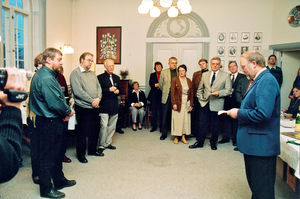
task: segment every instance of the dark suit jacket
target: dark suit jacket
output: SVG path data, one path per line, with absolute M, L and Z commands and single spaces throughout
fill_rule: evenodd
M 240 78 L 237 84 L 235 91 L 235 99 L 236 101 L 239 105 L 240 108 L 240 105 L 245 94 L 248 88 L 249 83 L 249 79 L 248 81 L 247 77 L 242 77 L 244 78 Z
M 143 102 L 144 105 L 143 106 L 145 109 L 147 105 L 147 100 L 144 92 L 140 90 L 139 91 L 139 98 L 138 100 L 137 95 L 135 91 L 133 91 L 129 94 L 128 101 L 129 106 L 131 106 L 131 103 L 136 103 Z
M 192 82 L 193 96 L 196 97 L 197 97 L 197 92 L 202 76 L 202 74 L 208 71 L 207 69 L 205 70 L 203 70 L 197 71 L 193 73 Z
M 162 93 L 160 89 L 158 88 L 160 87 L 155 87 L 155 84 L 158 83 L 159 83 L 156 72 L 152 73 L 151 73 L 150 77 L 149 84 L 151 88 L 151 89 L 149 93 L 148 98 L 149 102 L 150 100 L 151 106 L 155 106 L 155 107 L 159 104 L 161 104 L 161 99 Z
M 226 110 L 228 110 L 232 108 L 239 108 L 240 106 L 240 102 L 239 104 L 236 100 L 235 94 L 236 96 L 236 90 L 238 86 L 238 83 L 241 78 L 246 78 L 246 76 L 244 74 L 240 73 L 238 73 L 234 82 L 232 85 L 232 87 L 233 91 L 231 95 L 225 97 L 224 108 Z
M 105 72 L 97 76 L 98 80 L 102 90 L 102 98 L 100 102 L 100 113 L 107 113 L 111 115 L 118 114 L 119 103 L 118 96 L 119 94 L 117 95 L 112 92 L 109 91 L 109 89 L 112 85 L 109 75 L 107 72 Z M 118 75 L 112 74 L 112 77 L 114 84 L 115 87 L 120 90 L 120 79 Z
M 197 96 L 196 95 L 199 85 L 200 82 L 202 77 L 202 71 L 200 70 L 201 71 L 197 71 L 193 73 L 192 82 L 192 84 L 193 96 Z
M 269 70 L 264 70 L 255 80 L 252 85 L 246 93 L 238 113 L 238 118 L 237 147 L 243 153 L 248 155 L 269 157 L 270 156 L 275 156 L 280 154 L 280 89 L 276 80 Z
M 287 111 L 286 112 L 286 113 L 293 114 L 293 116 L 291 117 L 296 118 L 297 114 L 299 110 L 300 103 L 300 99 L 298 98 L 291 100 L 290 104 Z
M 172 79 L 171 88 L 171 98 L 172 106 L 176 104 L 177 106 L 177 110 L 179 113 L 181 109 L 182 97 L 182 86 L 178 76 L 177 76 Z M 188 101 L 190 101 L 190 106 L 193 106 L 193 98 L 192 83 L 190 79 L 188 78 L 186 78 L 189 89 L 188 92 Z
M 271 73 L 276 79 L 280 87 L 281 87 L 283 79 L 283 76 L 282 71 L 280 67 L 276 66 L 273 68 L 269 68 L 269 66 L 266 67 L 270 70 Z

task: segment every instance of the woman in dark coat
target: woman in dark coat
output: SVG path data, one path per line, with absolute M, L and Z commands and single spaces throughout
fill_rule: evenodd
M 151 73 L 150 77 L 149 84 L 151 88 L 150 92 L 148 96 L 148 100 L 150 101 L 150 110 L 152 115 L 151 118 L 151 124 L 152 128 L 151 128 L 150 132 L 156 131 L 157 127 L 160 127 L 161 115 L 161 99 L 162 93 L 160 89 L 159 88 L 159 82 L 160 74 L 162 70 L 163 66 L 161 62 L 155 62 L 154 67 L 155 72 Z

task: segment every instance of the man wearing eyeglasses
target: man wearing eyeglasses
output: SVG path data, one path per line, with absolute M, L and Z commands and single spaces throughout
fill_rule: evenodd
M 250 79 L 255 80 L 249 82 L 249 85 L 239 109 L 235 108 L 227 111 L 227 115 L 238 120 L 237 143 L 238 150 L 244 154 L 244 160 L 247 179 L 250 188 L 252 192 L 252 199 L 274 199 L 275 195 L 274 190 L 276 174 L 276 159 L 280 152 L 280 89 L 279 85 L 274 77 L 266 67 L 264 56 L 260 53 L 256 51 L 249 51 L 241 55 L 240 64 L 244 72 Z
M 89 52 L 85 52 L 79 57 L 80 66 L 73 70 L 70 77 L 70 81 L 75 101 L 75 107 L 78 130 L 77 135 L 76 151 L 79 162 L 83 163 L 87 163 L 88 161 L 85 156 L 86 152 L 86 137 L 88 137 L 88 155 L 99 156 L 103 156 L 103 153 L 98 153 L 96 150 L 98 138 L 98 133 L 100 128 L 99 119 L 99 107 L 100 101 L 102 97 L 102 91 L 96 76 L 94 72 L 90 70 L 93 63 L 93 54 Z

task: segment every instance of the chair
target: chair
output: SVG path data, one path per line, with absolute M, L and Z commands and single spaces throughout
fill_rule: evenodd
M 150 104 L 151 103 L 147 102 L 147 105 L 145 117 L 145 128 L 149 129 L 150 117 L 152 117 L 152 114 L 150 110 Z

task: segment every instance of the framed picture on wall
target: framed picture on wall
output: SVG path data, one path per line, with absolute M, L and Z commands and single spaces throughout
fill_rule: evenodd
M 262 47 L 260 46 L 253 46 L 253 50 L 257 51 L 261 51 Z
M 235 46 L 229 46 L 228 53 L 229 57 L 235 57 L 237 53 L 237 47 Z
M 244 43 L 249 43 L 250 39 L 250 33 L 248 32 L 242 32 L 241 35 L 241 42 Z
M 97 31 L 96 36 L 97 34 L 97 39 L 96 44 L 97 48 L 96 63 L 99 64 L 103 64 L 105 59 L 113 59 L 116 65 L 117 64 L 121 64 L 121 26 L 115 26 L 113 27 L 97 27 Z
M 217 54 L 220 58 L 221 57 L 225 55 L 225 46 L 217 46 Z
M 224 43 L 226 38 L 226 33 L 224 32 L 219 32 L 217 38 L 217 42 L 220 43 Z
M 238 33 L 236 32 L 230 32 L 229 38 L 229 42 L 232 43 L 236 43 L 238 39 Z
M 262 32 L 254 32 L 254 42 L 257 43 L 261 43 L 262 42 L 262 38 L 263 34 Z
M 241 46 L 241 55 L 249 50 L 249 46 Z

